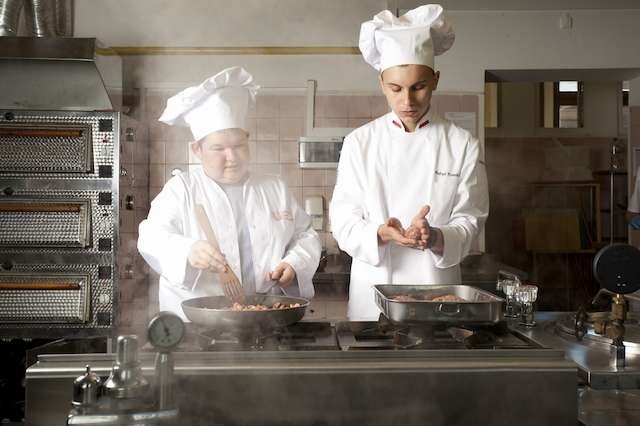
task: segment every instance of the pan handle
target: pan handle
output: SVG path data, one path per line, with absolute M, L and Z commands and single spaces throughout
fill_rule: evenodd
M 460 304 L 455 304 L 455 309 L 450 309 L 454 306 L 453 305 L 449 303 L 445 304 L 446 303 L 441 303 L 437 306 L 436 311 L 445 315 L 454 316 L 460 313 L 461 312 L 461 308 Z

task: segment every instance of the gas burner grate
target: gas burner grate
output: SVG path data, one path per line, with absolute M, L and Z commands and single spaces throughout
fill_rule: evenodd
M 445 324 L 435 324 L 427 323 L 420 325 L 413 325 L 394 324 L 382 315 L 377 322 L 339 322 L 336 326 L 339 346 L 343 350 L 400 350 L 419 349 L 428 350 L 451 349 L 516 349 L 538 347 L 526 339 L 511 332 L 505 322 L 492 326 L 464 327 L 451 327 Z
M 193 334 L 197 342 L 199 350 L 224 352 L 229 351 L 262 351 L 337 350 L 338 346 L 335 330 L 330 323 L 316 322 L 299 322 L 292 325 L 274 330 L 264 331 L 257 329 L 229 330 L 194 330 Z

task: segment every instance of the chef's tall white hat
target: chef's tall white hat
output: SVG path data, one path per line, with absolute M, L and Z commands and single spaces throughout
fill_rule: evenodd
M 397 17 L 388 10 L 383 11 L 374 16 L 372 20 L 362 23 L 360 33 L 359 46 L 365 61 L 381 72 L 393 66 L 408 64 L 421 64 L 434 68 L 434 56 L 444 53 L 451 47 L 455 39 L 453 28 L 450 23 L 446 21 L 443 15 L 443 8 L 437 4 L 427 4 L 419 7 L 408 12 L 401 17 Z
M 166 108 L 158 121 L 173 125 L 184 125 L 189 126 L 196 141 L 215 131 L 232 128 L 241 128 L 248 132 L 247 119 L 248 110 L 255 102 L 255 96 L 259 87 L 253 84 L 253 76 L 243 68 L 236 66 L 224 70 L 209 78 L 199 85 L 188 88 L 168 99 Z

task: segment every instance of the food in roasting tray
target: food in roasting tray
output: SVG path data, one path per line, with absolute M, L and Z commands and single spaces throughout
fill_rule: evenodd
M 292 304 L 277 302 L 272 305 L 258 304 L 243 304 L 235 302 L 230 306 L 223 308 L 224 309 L 232 311 L 264 311 L 285 309 L 301 307 L 301 303 L 294 303 Z
M 407 302 L 420 301 L 443 302 L 468 302 L 468 300 L 459 296 L 452 294 L 438 295 L 440 296 L 430 295 L 426 295 L 414 294 L 410 295 L 406 294 L 398 294 L 390 297 L 393 301 Z

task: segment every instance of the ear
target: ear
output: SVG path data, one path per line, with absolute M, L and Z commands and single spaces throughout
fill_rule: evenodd
M 193 154 L 200 160 L 202 160 L 201 155 L 202 157 L 202 144 L 203 143 L 195 141 L 197 142 L 191 142 L 190 145 L 190 149 Z
M 384 89 L 383 72 L 385 71 L 383 71 L 378 74 L 378 81 L 381 89 L 384 94 Z
M 440 74 L 439 70 L 434 73 L 433 84 L 433 89 L 431 90 L 435 91 L 437 88 L 439 80 Z

